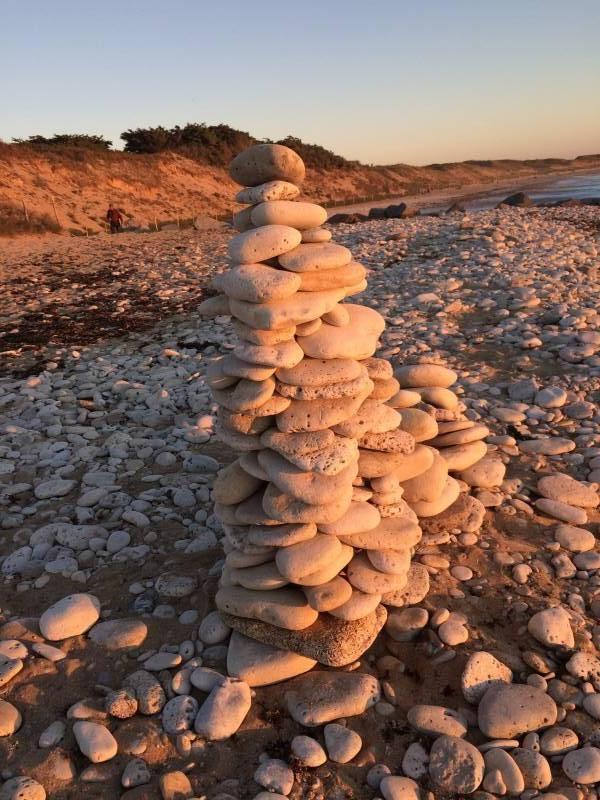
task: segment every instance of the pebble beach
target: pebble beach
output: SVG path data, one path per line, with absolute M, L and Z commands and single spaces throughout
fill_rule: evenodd
M 196 307 L 213 292 L 210 279 L 225 270 L 230 228 L 10 242 L 0 255 L 0 773 L 0 800 L 92 797 L 233 800 L 381 798 L 385 800 L 472 796 L 480 800 L 506 795 L 574 800 L 595 797 L 600 774 L 600 554 L 596 537 L 600 531 L 600 311 L 600 207 L 574 205 L 486 210 L 331 226 L 335 237 L 368 271 L 368 288 L 353 300 L 378 311 L 387 321 L 376 354 L 397 369 L 407 363 L 444 365 L 457 373 L 456 391 L 469 421 L 488 427 L 487 453 L 470 483 L 477 506 L 456 507 L 442 519 L 429 518 L 412 559 L 430 590 L 414 604 L 391 610 L 384 630 L 358 664 L 248 690 L 251 708 L 242 716 L 247 694 L 227 696 L 219 728 L 214 726 L 231 633 L 216 612 L 214 599 L 224 562 L 224 529 L 212 510 L 211 489 L 218 470 L 236 457 L 216 436 L 216 410 L 205 375 L 211 362 L 234 349 L 230 316 L 202 319 Z M 330 689 L 318 693 L 310 682 L 317 674 Z

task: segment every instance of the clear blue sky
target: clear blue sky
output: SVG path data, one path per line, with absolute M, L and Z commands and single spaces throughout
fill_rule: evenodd
M 183 124 L 187 122 L 227 123 L 261 137 L 278 138 L 290 134 L 328 147 L 348 157 L 374 163 L 424 163 L 472 158 L 569 156 L 600 151 L 600 0 L 304 0 L 273 2 L 269 0 L 95 0 L 0 0 L 0 139 L 58 132 L 102 133 L 119 144 L 119 133 L 129 127 Z

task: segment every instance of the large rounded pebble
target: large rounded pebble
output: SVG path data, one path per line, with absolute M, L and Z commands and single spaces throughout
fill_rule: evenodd
M 472 654 L 467 661 L 461 677 L 461 687 L 463 695 L 468 703 L 477 704 L 490 687 L 501 684 L 509 684 L 512 680 L 512 670 L 488 652 L 480 651 Z
M 484 759 L 486 770 L 498 770 L 502 778 L 502 782 L 506 788 L 507 793 L 513 795 L 519 794 L 524 791 L 525 785 L 523 776 L 518 766 L 512 757 L 504 750 L 500 748 L 494 748 L 485 752 Z
M 441 706 L 419 704 L 410 708 L 407 714 L 407 719 L 411 726 L 420 733 L 435 737 L 442 735 L 447 735 L 455 737 L 464 737 L 468 727 L 464 718 L 457 711 Z
M 295 151 L 283 145 L 270 143 L 253 145 L 239 153 L 232 161 L 229 166 L 229 173 L 233 180 L 242 185 L 252 187 L 272 181 L 285 181 L 295 185 L 301 184 L 305 175 L 305 169 L 303 161 Z
M 325 742 L 329 758 L 334 762 L 343 764 L 348 762 L 357 755 L 362 746 L 362 739 L 357 733 L 343 726 L 336 723 L 331 723 L 325 726 L 324 731 Z
M 552 775 L 550 765 L 547 759 L 535 750 L 522 748 L 519 747 L 511 751 L 511 755 L 520 770 L 524 780 L 525 789 L 543 789 L 549 786 L 552 780 Z
M 40 735 L 38 742 L 38 746 L 41 748 L 48 748 L 53 747 L 59 743 L 63 739 L 67 725 L 61 720 L 56 720 L 48 726 Z
M 180 695 L 173 698 L 166 703 L 162 711 L 162 724 L 166 733 L 173 735 L 183 732 L 191 728 L 198 712 L 198 702 L 194 697 L 187 695 Z
M 292 754 L 305 766 L 313 768 L 320 766 L 326 762 L 327 756 L 323 748 L 316 740 L 308 736 L 300 735 L 293 738 L 291 745 Z
M 439 637 L 444 644 L 452 647 L 463 643 L 467 641 L 469 637 L 469 633 L 467 627 L 456 619 L 452 618 L 442 623 L 438 628 L 437 632 Z
M 147 626 L 142 620 L 136 619 L 117 619 L 100 622 L 93 627 L 89 632 L 89 638 L 97 644 L 102 646 L 110 651 L 133 647 L 139 647 L 144 641 L 147 635 Z
M 21 714 L 17 708 L 9 702 L 4 700 L 0 700 L 0 737 L 13 735 L 20 727 L 22 723 L 22 718 Z
M 254 781 L 267 790 L 288 796 L 291 791 L 294 781 L 294 773 L 286 763 L 279 759 L 267 759 L 258 767 L 254 774 Z
M 580 749 L 572 751 L 566 754 L 562 762 L 562 768 L 567 777 L 575 783 L 586 785 L 600 781 L 600 749 L 593 747 L 585 747 Z
M 125 788 L 131 788 L 149 783 L 151 779 L 151 773 L 149 767 L 143 759 L 136 758 L 127 763 L 121 777 L 121 785 Z
M 569 648 L 573 648 L 575 643 L 569 615 L 563 607 L 557 605 L 557 607 L 545 609 L 533 615 L 528 622 L 528 631 L 536 640 L 549 647 L 559 648 L 564 647 Z
M 573 525 L 584 525 L 589 520 L 586 511 L 580 508 L 576 508 L 563 502 L 546 498 L 539 498 L 535 503 L 536 508 L 541 512 L 546 515 Z
M 557 709 L 555 701 L 542 690 L 528 685 L 509 684 L 500 686 L 493 686 L 486 691 L 479 705 L 478 712 L 478 724 L 481 731 L 489 738 L 514 738 L 530 731 L 535 731 L 554 724 L 557 718 Z
M 25 776 L 21 776 L 11 778 L 5 782 L 0 790 L 0 800 L 45 800 L 47 796 L 44 788 L 40 783 L 29 777 Z
M 79 748 L 84 755 L 93 763 L 99 763 L 107 761 L 113 758 L 117 753 L 117 742 L 109 730 L 103 725 L 94 722 L 84 721 L 77 721 L 73 726 L 73 732 Z
M 375 790 L 379 789 L 380 783 L 384 777 L 391 775 L 391 770 L 385 764 L 379 763 L 381 764 L 376 764 L 369 769 L 366 778 L 368 786 Z
M 596 544 L 595 536 L 588 530 L 565 524 L 557 525 L 554 535 L 555 540 L 564 548 L 574 553 L 580 553 L 592 550 Z
M 387 776 L 382 779 L 380 783 L 379 790 L 384 800 L 421 800 L 421 793 L 418 784 L 409 777 Z
M 43 637 L 51 641 L 57 641 L 82 634 L 89 630 L 99 618 L 100 608 L 100 602 L 95 596 L 90 594 L 79 593 L 66 596 L 45 611 L 40 618 L 39 626 Z
M 227 680 L 213 688 L 199 710 L 194 726 L 196 733 L 211 741 L 227 739 L 235 733 L 239 728 L 251 707 L 251 695 L 249 685 L 242 681 Z
M 440 736 L 434 743 L 430 752 L 429 773 L 431 779 L 435 786 L 446 792 L 459 794 L 469 794 L 475 791 L 482 782 L 484 773 L 484 760 L 482 755 L 473 745 L 461 738 L 446 736 Z
M 226 625 L 218 611 L 211 611 L 202 621 L 198 630 L 198 637 L 205 645 L 215 645 L 224 642 L 228 637 L 231 631 L 228 625 Z
M 423 778 L 427 773 L 429 759 L 429 755 L 427 751 L 420 742 L 413 742 L 407 748 L 402 760 L 402 770 L 404 774 L 416 780 Z
M 540 749 L 542 753 L 547 756 L 552 756 L 561 755 L 577 748 L 579 744 L 579 739 L 576 733 L 569 728 L 558 726 L 553 726 L 543 732 L 540 738 Z

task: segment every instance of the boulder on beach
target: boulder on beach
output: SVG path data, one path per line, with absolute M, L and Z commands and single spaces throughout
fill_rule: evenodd
M 534 201 L 529 196 L 523 192 L 517 192 L 507 197 L 498 204 L 498 207 L 506 206 L 529 207 L 535 205 Z

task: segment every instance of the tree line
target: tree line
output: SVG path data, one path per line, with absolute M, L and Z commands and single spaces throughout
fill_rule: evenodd
M 124 144 L 125 152 L 136 154 L 175 152 L 203 163 L 214 166 L 226 166 L 237 153 L 253 144 L 272 140 L 258 140 L 249 133 L 235 129 L 225 124 L 209 125 L 202 123 L 190 123 L 168 129 L 163 126 L 129 129 L 119 135 Z M 112 149 L 113 143 L 101 135 L 79 134 L 56 134 L 51 137 L 36 135 L 13 140 L 14 145 L 25 145 L 36 148 L 81 148 L 106 151 Z M 351 168 L 359 166 L 359 162 L 348 160 L 319 145 L 303 143 L 298 137 L 288 136 L 275 142 L 291 147 L 302 157 L 308 167 L 320 169 Z

